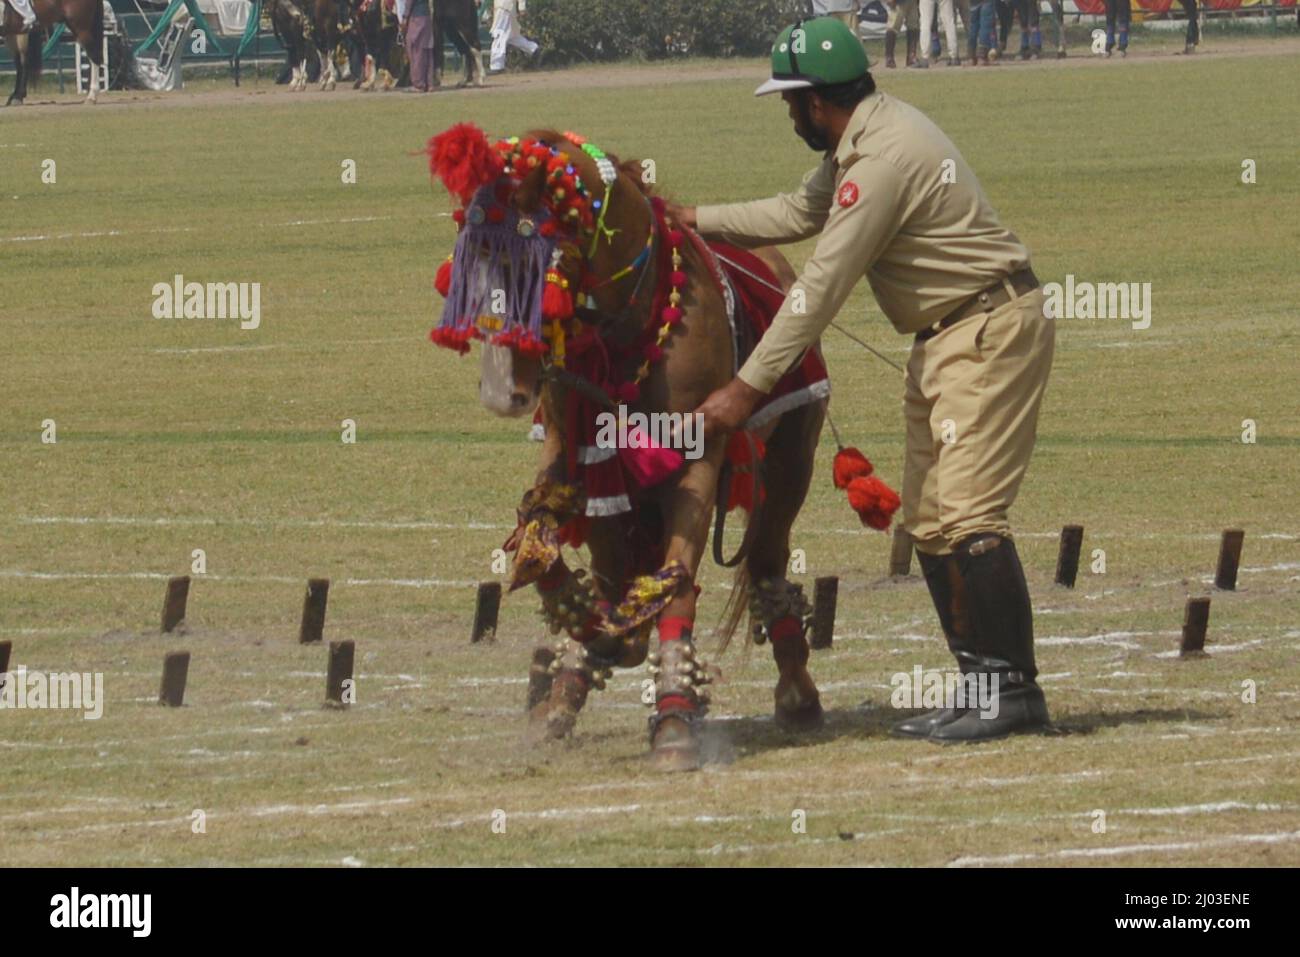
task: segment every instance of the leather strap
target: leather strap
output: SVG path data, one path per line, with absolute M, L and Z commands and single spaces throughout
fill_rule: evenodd
M 725 460 L 719 473 L 715 499 L 715 522 L 712 540 L 712 556 L 717 565 L 728 568 L 735 567 L 747 558 L 756 540 L 763 507 L 763 462 L 758 457 L 752 436 L 744 432 L 745 441 L 749 444 L 750 457 L 754 485 L 753 506 L 741 543 L 730 560 L 724 559 L 723 544 L 732 469 L 730 462 Z

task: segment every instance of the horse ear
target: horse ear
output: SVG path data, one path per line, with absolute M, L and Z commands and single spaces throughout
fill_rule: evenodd
M 513 205 L 520 213 L 529 214 L 536 213 L 540 208 L 544 192 L 547 172 L 544 166 L 540 164 L 522 179 L 514 194 Z

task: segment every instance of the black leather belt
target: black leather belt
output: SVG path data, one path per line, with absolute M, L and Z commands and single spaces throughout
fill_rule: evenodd
M 925 341 L 959 322 L 979 314 L 990 312 L 1038 287 L 1039 283 L 1031 268 L 1026 267 L 967 299 L 939 321 L 917 333 L 915 341 Z M 1014 289 L 1014 296 L 1008 288 Z

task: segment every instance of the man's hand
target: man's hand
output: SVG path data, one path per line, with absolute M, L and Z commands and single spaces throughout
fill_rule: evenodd
M 703 417 L 703 436 L 706 441 L 716 436 L 725 436 L 741 427 L 750 416 L 765 394 L 756 389 L 737 377 L 725 386 L 715 391 L 694 411 Z
M 668 217 L 679 225 L 693 229 L 697 229 L 696 212 L 696 206 L 683 206 L 673 203 L 665 203 L 665 210 Z

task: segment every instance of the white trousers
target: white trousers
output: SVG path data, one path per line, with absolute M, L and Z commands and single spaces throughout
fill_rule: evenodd
M 34 12 L 30 4 L 29 0 L 7 0 L 15 11 L 23 20 L 25 24 L 30 24 L 35 18 Z
M 940 21 L 943 27 L 947 44 L 948 57 L 956 57 L 960 55 L 958 49 L 953 0 L 920 0 L 920 46 L 918 54 L 921 59 L 929 59 L 935 8 L 938 8 Z
M 509 46 L 514 46 L 530 56 L 537 50 L 538 44 L 522 35 L 514 11 L 498 7 L 494 11 L 494 18 L 491 31 L 492 39 L 490 59 L 490 69 L 500 70 L 505 68 L 507 50 Z

